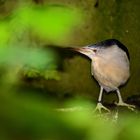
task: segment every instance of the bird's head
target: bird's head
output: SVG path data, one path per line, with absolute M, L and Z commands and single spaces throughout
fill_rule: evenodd
M 74 51 L 76 51 L 89 57 L 90 58 L 96 57 L 95 56 L 97 52 L 97 48 L 86 46 L 85 47 L 77 48 L 70 48 Z
M 74 51 L 80 52 L 80 53 L 85 55 L 89 57 L 90 59 L 94 59 L 96 57 L 104 57 L 102 58 L 113 56 L 118 55 L 119 58 L 119 53 L 122 52 L 126 53 L 126 54 L 129 59 L 129 54 L 127 49 L 122 43 L 115 39 L 107 39 L 109 40 L 105 40 L 95 44 L 86 46 L 85 47 L 71 48 L 70 49 Z

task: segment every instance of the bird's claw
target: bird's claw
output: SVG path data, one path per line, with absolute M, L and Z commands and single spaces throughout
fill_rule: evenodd
M 94 111 L 94 112 L 99 111 L 99 113 L 102 113 L 102 109 L 103 109 L 109 113 L 110 113 L 110 110 L 104 106 L 103 107 L 102 103 L 98 103 Z
M 129 104 L 122 102 L 117 102 L 119 103 L 115 102 L 115 105 L 120 106 L 124 106 L 133 111 L 135 111 L 136 106 L 134 105 Z

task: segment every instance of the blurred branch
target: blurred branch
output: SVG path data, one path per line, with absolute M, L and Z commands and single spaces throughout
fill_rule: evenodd
M 69 112 L 82 111 L 84 110 L 91 111 L 91 108 L 87 108 L 79 107 L 72 107 L 68 108 L 61 108 L 55 109 L 56 111 L 65 112 Z

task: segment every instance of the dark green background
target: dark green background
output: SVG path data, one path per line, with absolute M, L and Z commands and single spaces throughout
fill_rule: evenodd
M 59 3 L 63 4 L 65 3 L 74 5 L 83 9 L 83 12 L 85 15 L 82 22 L 83 22 L 81 27 L 76 27 L 76 31 L 72 34 L 71 39 L 67 41 L 64 45 L 77 46 L 82 46 L 94 43 L 106 39 L 111 38 L 115 38 L 119 40 L 126 45 L 129 50 L 131 59 L 130 64 L 131 62 L 131 75 L 130 79 L 126 85 L 121 88 L 122 95 L 125 99 L 130 96 L 134 95 L 138 95 L 140 92 L 140 77 L 139 79 L 140 71 L 140 46 L 139 48 L 140 40 L 140 24 L 139 22 L 140 18 L 140 14 L 139 10 L 140 0 L 108 0 L 110 1 L 102 0 L 99 1 L 98 7 L 94 7 L 96 1 L 90 0 L 85 1 L 83 0 L 76 0 L 78 1 L 72 0 L 59 0 Z M 99 87 L 96 83 L 91 76 L 90 71 L 90 60 L 80 57 L 76 57 L 69 59 L 64 60 L 64 71 L 61 78 L 60 82 L 50 82 L 49 85 L 47 81 L 48 88 L 52 91 L 57 91 L 60 95 L 67 94 L 78 94 L 82 95 L 96 99 L 98 95 L 99 91 Z M 110 95 L 104 97 L 111 101 L 116 96 Z M 56 2 L 53 0 L 49 1 L 52 2 Z
M 55 45 L 64 46 L 83 46 L 101 41 L 102 40 L 110 38 L 115 38 L 119 40 L 126 45 L 129 50 L 131 59 L 131 75 L 130 79 L 126 85 L 121 88 L 122 96 L 126 98 L 133 95 L 138 95 L 140 92 L 140 80 L 139 76 L 140 72 L 140 62 L 139 64 L 140 56 L 140 50 L 139 46 L 140 42 L 140 13 L 139 9 L 140 1 L 138 0 L 99 0 L 98 6 L 95 7 L 96 0 L 38 0 L 36 4 L 44 5 L 45 3 L 50 4 L 60 4 L 64 5 L 73 6 L 82 11 L 82 19 L 80 25 L 75 26 L 71 32 L 70 36 L 64 41 L 59 41 L 54 43 Z M 41 83 L 41 87 L 45 87 L 45 90 L 51 92 L 51 94 L 55 93 L 60 97 L 71 95 L 75 96 L 80 95 L 84 95 L 83 96 L 91 99 L 96 100 L 99 92 L 99 86 L 91 76 L 90 71 L 90 61 L 84 58 L 79 55 L 72 58 L 65 58 L 62 60 L 63 66 L 63 71 L 60 71 L 60 80 L 57 81 L 53 80 L 47 80 Z M 5 16 L 9 14 L 12 10 L 16 8 L 20 0 L 14 0 L 10 1 L 6 0 L 5 2 L 1 1 L 0 12 L 0 16 Z M 111 101 L 117 98 L 112 94 L 109 95 L 104 97 Z M 45 44 L 51 44 L 46 40 L 40 40 Z

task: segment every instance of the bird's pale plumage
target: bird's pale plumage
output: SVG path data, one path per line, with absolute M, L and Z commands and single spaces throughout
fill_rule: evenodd
M 123 106 L 127 106 L 128 108 L 132 109 L 135 107 L 132 105 L 130 105 L 123 102 L 121 95 L 119 91 L 119 86 L 120 86 L 126 83 L 126 82 L 129 78 L 130 74 L 130 66 L 129 61 L 130 59 L 128 50 L 122 43 L 115 39 L 109 39 L 95 44 L 80 48 L 72 48 L 72 49 L 81 53 L 85 55 L 91 59 L 91 72 L 94 77 L 98 82 L 101 88 L 96 109 L 98 109 L 100 112 L 102 108 L 108 111 L 108 109 L 102 105 L 101 101 L 102 99 L 103 89 L 107 91 L 107 92 L 114 91 L 116 90 L 117 92 L 118 97 L 119 101 L 118 101 L 117 105 Z
M 99 83 L 107 92 L 115 90 L 121 85 L 125 83 L 128 79 L 130 74 L 129 65 L 129 61 L 127 56 L 125 52 L 116 45 L 114 45 L 112 46 L 105 49 L 105 50 L 98 53 L 94 55 L 95 56 L 91 58 L 92 62 L 92 73 L 95 78 Z

